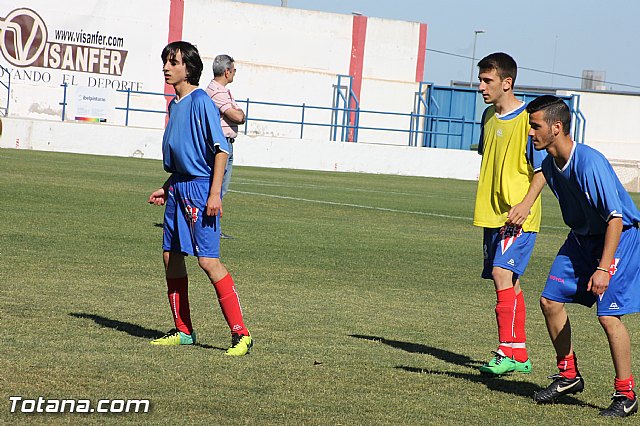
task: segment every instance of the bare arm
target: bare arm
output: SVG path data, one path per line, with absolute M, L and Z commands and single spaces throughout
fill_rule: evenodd
M 215 156 L 213 171 L 213 176 L 209 193 L 206 205 L 206 214 L 209 216 L 217 216 L 218 214 L 222 215 L 221 187 L 227 162 L 228 154 L 224 152 L 217 150 Z
M 530 213 L 531 208 L 535 201 L 537 199 L 546 183 L 546 179 L 541 171 L 535 173 L 530 185 L 527 193 L 521 202 L 512 207 L 509 212 L 508 215 L 507 223 L 522 226 L 526 220 Z
M 234 107 L 230 107 L 232 108 L 227 109 L 223 114 L 226 119 L 236 124 L 240 125 L 245 123 L 245 114 L 242 109 Z
M 613 261 L 620 239 L 623 227 L 622 218 L 616 217 L 609 220 L 606 231 L 604 245 L 598 268 L 591 277 L 587 286 L 587 291 L 591 291 L 596 295 L 601 295 L 605 292 L 609 285 L 610 275 L 609 271 Z
M 169 183 L 172 177 L 169 177 L 165 182 L 162 187 L 153 192 L 149 197 L 148 202 L 150 204 L 158 205 L 159 206 L 164 205 L 167 199 L 168 193 Z

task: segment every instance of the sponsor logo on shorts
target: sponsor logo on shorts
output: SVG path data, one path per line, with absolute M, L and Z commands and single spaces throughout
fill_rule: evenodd
M 549 275 L 548 279 L 552 281 L 555 281 L 560 283 L 564 283 L 564 279 L 556 276 L 554 275 Z
M 507 263 L 511 266 L 514 266 L 515 264 L 515 263 L 514 259 L 510 259 Z
M 198 218 L 198 212 L 199 212 L 198 208 L 187 205 L 186 208 L 186 214 L 187 220 L 193 222 L 191 223 L 196 223 Z
M 618 310 L 620 309 L 618 305 L 616 304 L 618 303 L 612 302 L 609 307 L 609 309 L 614 310 Z
M 501 228 L 499 232 L 501 236 L 500 246 L 503 254 L 508 250 L 518 237 L 522 235 L 522 230 L 521 226 L 513 225 L 506 225 Z
M 617 271 L 618 266 L 620 259 L 621 258 L 614 258 L 609 268 L 609 274 L 610 276 L 614 276 Z

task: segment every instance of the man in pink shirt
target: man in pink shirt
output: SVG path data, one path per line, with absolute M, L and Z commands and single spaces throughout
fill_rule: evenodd
M 225 88 L 228 84 L 233 82 L 236 71 L 234 59 L 228 55 L 219 55 L 214 59 L 213 68 L 214 77 L 206 89 L 207 94 L 209 95 L 219 110 L 222 130 L 229 143 L 229 154 L 222 184 L 221 194 L 223 198 L 228 189 L 232 173 L 233 159 L 233 144 L 238 132 L 238 125 L 244 124 L 245 120 L 245 116 L 244 112 L 236 103 L 229 89 Z M 221 233 L 221 238 L 233 238 L 229 235 Z

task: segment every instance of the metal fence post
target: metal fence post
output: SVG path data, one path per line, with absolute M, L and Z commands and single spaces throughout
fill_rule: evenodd
M 127 88 L 127 98 L 126 109 L 125 122 L 125 126 L 128 126 L 129 115 L 130 105 L 130 96 L 131 92 L 130 88 Z
M 11 89 L 11 75 L 7 69 L 1 65 L 0 66 L 0 71 L 1 69 L 3 75 L 7 74 L 7 82 L 5 85 L 4 81 L 0 81 L 0 84 L 6 88 L 7 90 L 7 95 L 6 104 L 4 108 L 4 117 L 8 116 L 9 110 L 9 105 Z
M 62 105 L 62 110 L 61 121 L 65 121 L 65 116 L 67 101 L 66 102 L 67 88 L 67 83 L 64 83 L 60 85 L 63 87 L 63 102 L 62 102 L 58 104 Z
M 305 116 L 305 103 L 302 104 L 301 124 L 300 135 L 300 139 L 304 138 L 303 137 L 304 120 Z
M 249 107 L 250 103 L 249 98 L 247 98 L 246 103 L 245 119 L 244 128 L 244 132 L 246 136 L 248 130 L 249 114 Z
M 410 114 L 410 121 L 409 138 L 408 145 L 410 146 L 414 146 L 413 142 L 414 138 L 414 118 L 415 116 L 413 111 L 411 111 Z M 414 108 L 415 110 L 415 106 L 414 104 Z

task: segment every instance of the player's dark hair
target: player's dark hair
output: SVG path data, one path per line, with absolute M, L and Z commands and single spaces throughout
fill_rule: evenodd
M 226 70 L 232 70 L 233 63 L 235 62 L 231 56 L 224 54 L 215 57 L 212 67 L 214 77 L 218 77 L 224 75 Z
M 186 67 L 187 80 L 191 85 L 198 86 L 203 68 L 203 64 L 198 51 L 196 47 L 190 43 L 185 41 L 177 41 L 168 44 L 163 50 L 161 56 L 164 65 L 166 63 L 167 59 L 174 60 L 178 51 L 181 53 L 182 60 Z
M 550 126 L 559 121 L 560 121 L 563 127 L 563 133 L 569 136 L 571 123 L 571 113 L 567 104 L 561 99 L 555 96 L 549 95 L 544 95 L 538 97 L 529 103 L 526 108 L 527 112 L 530 114 L 540 111 L 544 111 L 544 121 Z
M 511 77 L 512 81 L 512 85 L 515 84 L 517 73 L 517 65 L 514 59 L 510 55 L 500 52 L 493 53 L 485 57 L 478 62 L 478 67 L 480 72 L 488 71 L 494 69 L 498 72 L 497 73 L 501 80 Z

